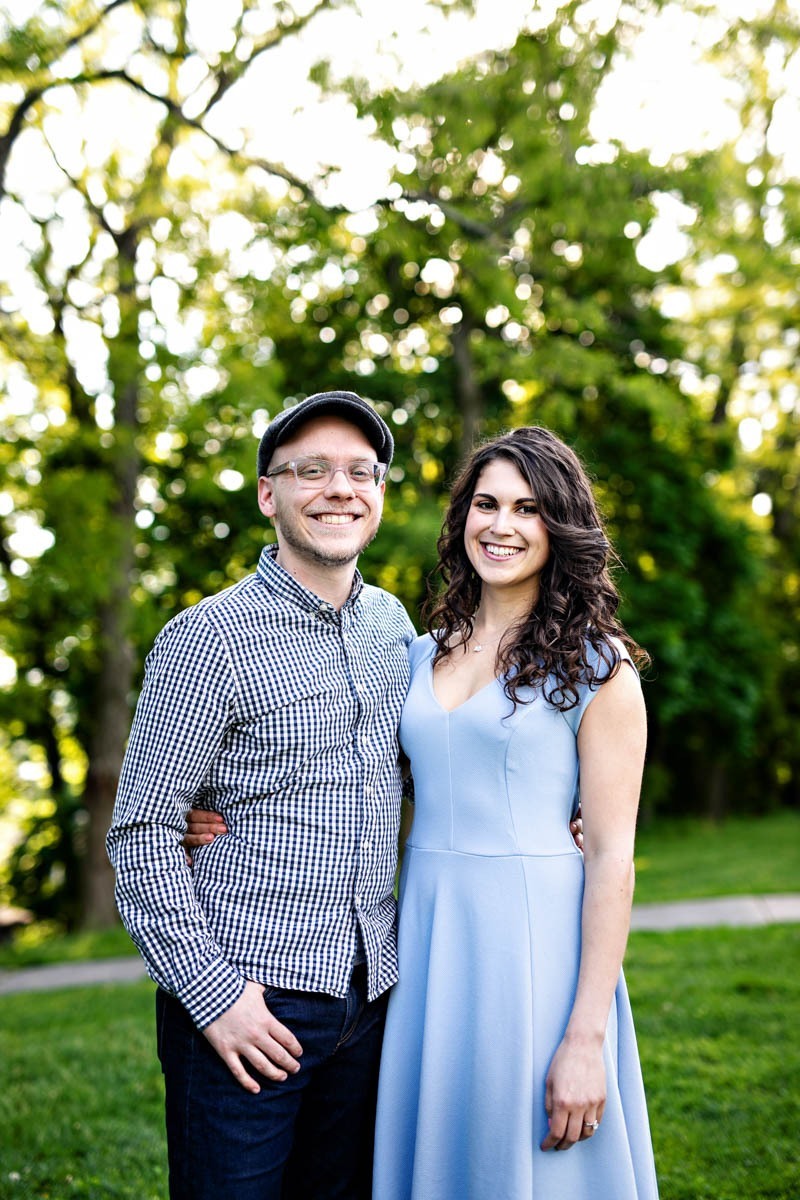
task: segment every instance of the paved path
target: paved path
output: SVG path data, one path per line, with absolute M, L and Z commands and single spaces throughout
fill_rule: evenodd
M 80 962 L 70 962 L 10 970 L 0 970 L 0 995 L 18 992 L 49 990 L 77 986 L 88 986 L 98 984 L 133 982 L 147 977 L 142 960 L 137 956 L 133 956 Z
M 634 906 L 631 926 L 633 930 L 665 931 L 701 927 L 736 926 L 760 926 L 775 923 L 800 923 L 800 894 L 785 895 L 743 896 L 686 901 L 664 904 L 640 904 Z M 68 963 L 11 970 L 0 970 L 0 995 L 19 992 L 47 990 L 77 986 L 130 982 L 146 978 L 144 967 L 139 957 L 131 957 Z
M 689 928 L 723 926 L 757 926 L 778 923 L 800 923 L 800 894 L 740 896 L 683 901 L 664 904 L 641 904 L 633 906 L 631 926 L 632 930 L 666 931 Z

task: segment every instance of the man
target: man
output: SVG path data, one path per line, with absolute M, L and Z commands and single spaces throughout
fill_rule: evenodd
M 258 503 L 275 528 L 277 543 L 263 549 L 256 574 L 179 614 L 163 630 L 150 654 L 121 778 L 108 849 L 116 870 L 119 911 L 157 984 L 158 1050 L 165 1078 L 171 1198 L 368 1198 L 377 1072 L 387 990 L 396 979 L 394 876 L 400 800 L 396 731 L 408 680 L 407 647 L 415 632 L 399 601 L 380 589 L 364 585 L 355 564 L 378 529 L 394 439 L 373 407 L 352 392 L 324 392 L 312 396 L 273 419 L 258 447 Z M 197 851 L 190 869 L 182 847 L 187 810 L 194 805 L 219 810 L 229 833 Z

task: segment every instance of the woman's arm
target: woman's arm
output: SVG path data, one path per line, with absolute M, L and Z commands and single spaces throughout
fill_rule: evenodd
M 187 826 L 183 841 L 184 850 L 190 854 L 192 849 L 211 843 L 215 837 L 227 833 L 227 827 L 221 815 L 215 811 L 192 808 L 188 811 L 186 819 Z
M 218 836 L 226 834 L 228 830 L 223 818 L 217 811 L 192 808 L 187 813 L 187 828 L 183 840 L 183 846 L 189 858 L 193 849 L 209 844 Z M 409 833 L 413 817 L 413 806 L 405 796 L 408 787 L 409 796 L 413 796 L 413 787 L 410 783 L 410 769 L 408 760 L 401 750 L 400 763 L 404 783 L 403 788 L 404 792 L 400 830 L 400 847 L 402 848 Z
M 627 942 L 634 883 L 633 854 L 636 818 L 646 744 L 646 715 L 638 677 L 625 662 L 615 676 L 602 685 L 583 716 L 578 735 L 581 803 L 584 829 L 585 884 L 582 912 L 582 945 L 577 990 L 567 1029 L 548 1070 L 545 1101 L 551 1129 L 541 1149 L 566 1149 L 594 1133 L 593 1122 L 602 1120 L 606 1089 L 602 1052 L 609 1011 Z

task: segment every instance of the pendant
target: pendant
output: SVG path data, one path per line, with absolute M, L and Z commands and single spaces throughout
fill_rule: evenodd
M 478 653 L 483 651 L 484 647 L 480 644 L 475 644 L 472 648 L 474 653 Z

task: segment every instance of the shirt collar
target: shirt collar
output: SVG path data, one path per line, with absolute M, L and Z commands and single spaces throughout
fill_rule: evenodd
M 257 568 L 257 575 L 270 591 L 283 599 L 308 611 L 318 613 L 322 607 L 330 608 L 329 603 L 323 600 L 315 593 L 303 585 L 277 563 L 278 543 L 271 543 L 262 549 Z M 356 568 L 350 594 L 342 609 L 348 609 L 353 607 L 361 594 L 364 584 L 361 573 Z

